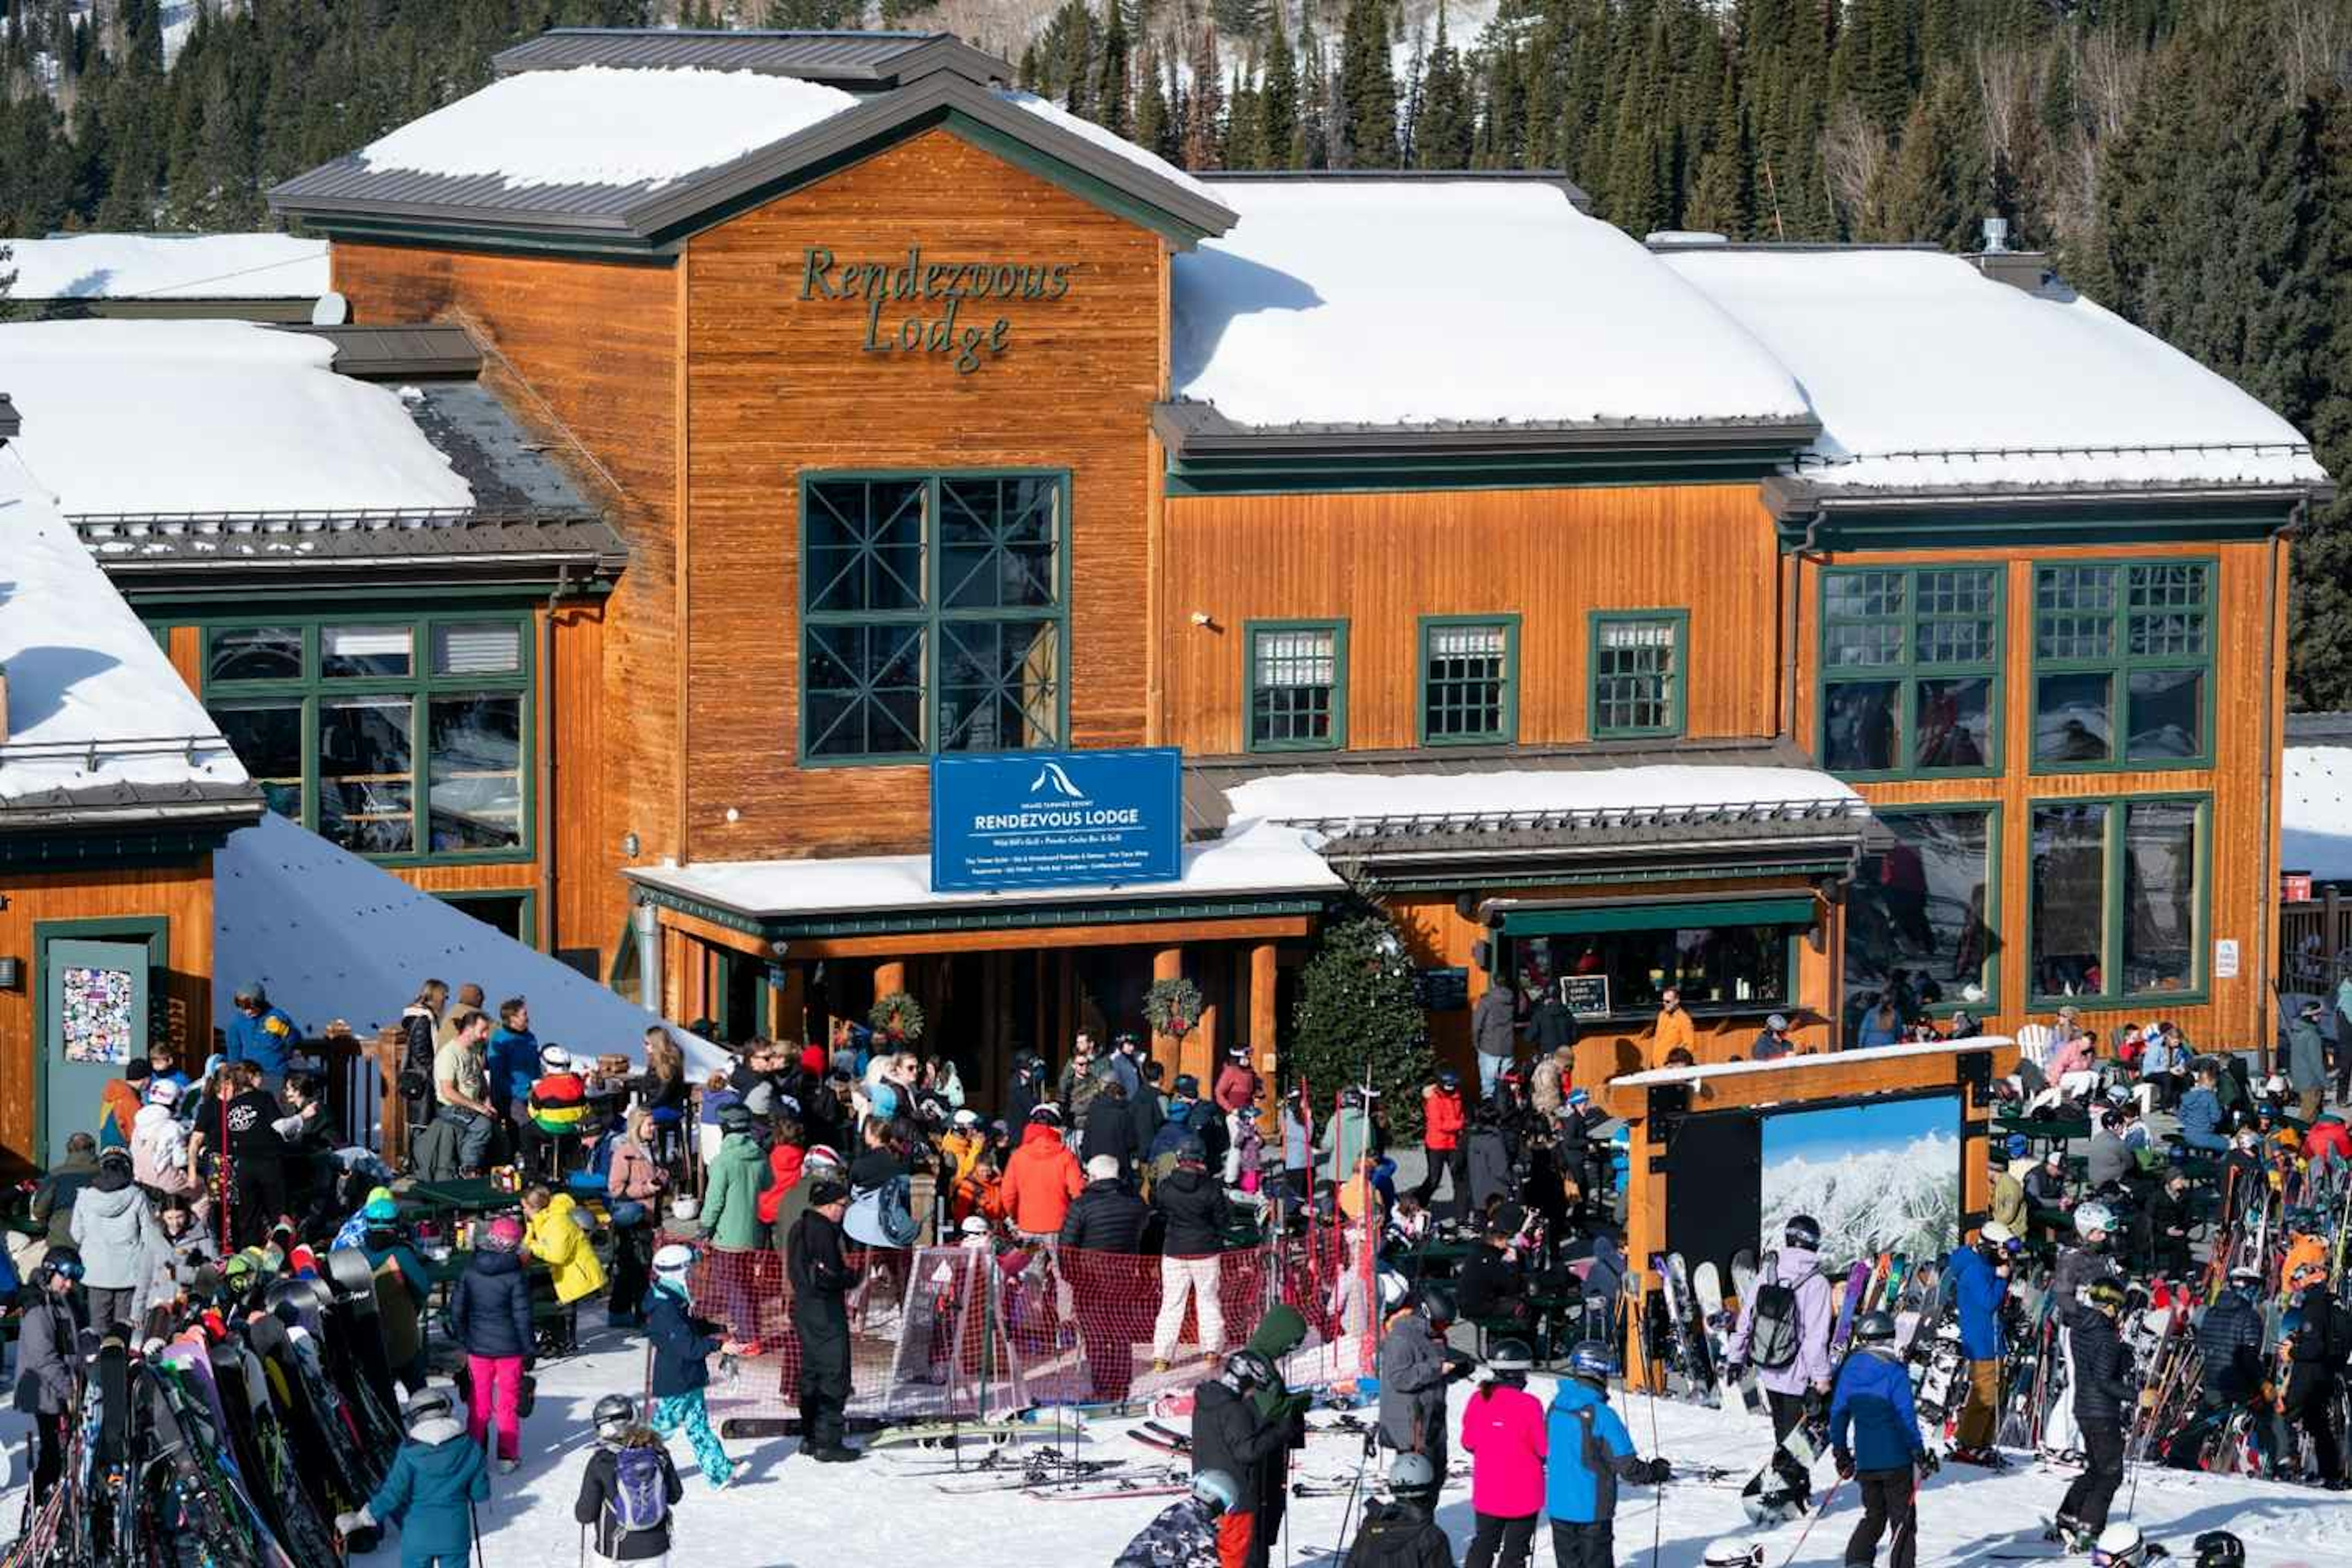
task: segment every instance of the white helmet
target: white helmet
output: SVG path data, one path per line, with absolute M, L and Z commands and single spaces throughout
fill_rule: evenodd
M 2092 1551 L 2092 1561 L 2095 1565 L 2137 1568 L 2147 1561 L 2146 1539 L 2137 1525 L 2126 1521 L 2110 1523 L 2097 1537 Z
M 1221 1514 L 1234 1508 L 1240 1500 L 1240 1488 L 1231 1473 L 1220 1470 L 1205 1470 L 1195 1473 L 1191 1483 L 1191 1493 L 1196 1499 L 1210 1505 L 1215 1511 Z
M 2116 1228 L 2114 1214 L 2105 1205 L 2095 1202 L 2083 1205 L 2075 1210 L 2074 1222 L 2078 1236 L 2086 1237 L 2094 1232 L 2111 1233 Z
M 1706 1547 L 1702 1562 L 1709 1568 L 1760 1568 L 1767 1561 L 1766 1550 L 1761 1544 L 1744 1537 L 1727 1537 L 1711 1542 Z
M 693 1248 L 683 1244 L 673 1243 L 663 1247 L 656 1251 L 651 1260 L 653 1272 L 658 1277 L 680 1277 L 690 1271 L 696 1258 Z

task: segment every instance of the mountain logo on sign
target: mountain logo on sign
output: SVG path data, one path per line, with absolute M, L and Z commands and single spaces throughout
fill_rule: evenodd
M 1075 784 L 1059 763 L 1050 761 L 1044 763 L 1039 773 L 1029 787 L 1028 794 L 1034 797 L 1042 795 L 1081 803 L 1088 798 Z

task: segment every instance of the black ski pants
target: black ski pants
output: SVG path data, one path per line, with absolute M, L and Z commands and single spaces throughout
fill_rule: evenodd
M 1810 1474 L 1783 1446 L 1789 1435 L 1801 1424 L 1808 1411 L 1809 1400 L 1804 1394 L 1785 1394 L 1767 1389 L 1765 1393 L 1772 1422 L 1775 1446 L 1771 1460 L 1772 1468 L 1789 1489 L 1801 1510 L 1810 1504 L 1811 1487 Z
M 1254 1524 L 1243 1568 L 1269 1568 L 1272 1546 L 1281 1537 L 1288 1498 L 1290 1450 L 1286 1446 L 1254 1466 L 1249 1481 L 1255 1491 Z
M 44 1413 L 35 1415 L 32 1440 L 32 1498 L 37 1504 L 45 1500 L 61 1479 L 67 1452 L 67 1431 L 70 1417 L 68 1413 Z
M 1467 1205 L 1467 1178 L 1466 1148 L 1459 1142 L 1450 1150 L 1425 1149 L 1425 1171 L 1423 1179 L 1412 1190 L 1412 1194 L 1424 1209 L 1433 1214 L 1430 1206 L 1441 1176 L 1450 1173 L 1449 1194 L 1457 1218 L 1461 1217 Z
M 2084 1472 L 2072 1483 L 2060 1505 L 2059 1513 L 2077 1522 L 2084 1531 L 2095 1535 L 2105 1528 L 2111 1502 L 2123 1479 L 2125 1440 L 2120 1426 L 2104 1423 L 2095 1427 L 2084 1427 L 2080 1435 L 2086 1463 Z
M 803 1430 L 803 1452 L 814 1453 L 844 1447 L 845 1405 L 851 1391 L 850 1344 L 845 1308 L 837 1298 L 831 1301 L 812 1303 L 816 1311 L 794 1310 L 793 1322 L 802 1342 L 798 1394 Z
M 1475 1516 L 1475 1528 L 1464 1562 L 1464 1568 L 1493 1568 L 1499 1557 L 1500 1568 L 1528 1568 L 1538 1515 L 1512 1518 L 1479 1512 Z
M 614 1227 L 614 1256 L 611 1289 L 607 1303 L 608 1315 L 625 1319 L 641 1311 L 649 1282 L 649 1254 L 653 1225 L 650 1215 L 637 1224 Z
M 234 1160 L 235 1195 L 232 1212 L 232 1236 L 237 1247 L 264 1245 L 276 1221 L 287 1211 L 287 1193 L 283 1165 L 278 1159 L 251 1156 Z
M 1615 1568 L 1613 1551 L 1613 1521 L 1604 1521 L 1589 1523 L 1577 1523 L 1555 1518 L 1549 1522 L 1557 1568 Z
M 1915 1473 L 1908 1466 L 1897 1469 L 1858 1472 L 1855 1478 L 1864 1511 L 1845 1546 L 1844 1562 L 1850 1565 L 1872 1563 L 1883 1535 L 1892 1529 L 1887 1568 L 1915 1568 L 1916 1540 Z
M 2288 1433 L 2298 1426 L 2309 1436 L 2322 1482 L 2340 1479 L 2345 1473 L 2338 1439 L 2330 1424 L 2335 1391 L 2335 1376 L 2323 1371 L 2316 1375 L 2309 1363 L 2297 1367 L 2289 1381 L 2284 1405 Z M 2292 1458 L 2291 1446 L 2282 1443 L 2282 1452 Z

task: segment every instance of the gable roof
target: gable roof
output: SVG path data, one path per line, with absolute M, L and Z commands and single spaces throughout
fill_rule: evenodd
M 316 300 L 330 289 L 328 247 L 323 241 L 275 233 L 207 234 L 83 233 L 8 240 L 16 276 L 10 297 L 19 305 L 64 300 Z
M 940 125 L 1183 247 L 1231 227 L 1236 216 L 1208 187 L 1142 149 L 1072 118 L 1040 98 L 981 80 L 966 49 L 925 43 L 921 75 L 912 48 L 887 67 L 896 84 L 862 94 L 761 61 L 785 47 L 768 36 L 599 35 L 564 47 L 614 60 L 519 69 L 359 151 L 289 180 L 269 193 L 275 212 L 334 237 L 389 236 L 448 243 L 656 258 L 674 252 L 686 237 L 748 208 L 813 183 L 924 130 Z M 691 66 L 644 63 L 674 47 L 698 58 Z

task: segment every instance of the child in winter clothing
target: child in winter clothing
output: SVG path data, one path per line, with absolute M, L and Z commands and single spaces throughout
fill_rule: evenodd
M 710 1425 L 706 1405 L 709 1357 L 724 1348 L 716 1324 L 691 1314 L 687 1277 L 694 1259 L 691 1250 L 675 1244 L 657 1252 L 654 1260 L 655 1284 L 647 1298 L 646 1331 L 654 1353 L 650 1390 L 656 1403 L 650 1425 L 664 1438 L 683 1426 L 704 1476 L 717 1490 L 726 1488 L 736 1471 Z
M 546 1186 L 534 1186 L 525 1193 L 522 1205 L 526 1219 L 525 1246 L 530 1254 L 549 1267 L 559 1303 L 566 1309 L 561 1334 L 566 1349 L 575 1342 L 577 1302 L 604 1289 L 605 1280 L 602 1267 L 575 1217 L 577 1205 L 568 1193 L 551 1193 Z
M 177 1118 L 178 1090 L 168 1079 L 151 1082 L 147 1103 L 140 1109 L 132 1121 L 130 1143 L 135 1180 L 143 1187 L 166 1196 L 194 1194 L 199 1186 L 190 1163 L 186 1126 Z
M 1572 1375 L 1561 1379 L 1548 1415 L 1545 1510 L 1550 1519 L 1553 1545 L 1559 1568 L 1613 1568 L 1613 1520 L 1619 1479 L 1657 1486 L 1671 1478 L 1664 1459 L 1637 1458 L 1632 1436 L 1608 1401 L 1606 1347 L 1588 1341 L 1571 1357 Z
M 598 1446 L 589 1458 L 574 1508 L 576 1522 L 594 1528 L 589 1560 L 606 1568 L 625 1563 L 640 1568 L 665 1568 L 672 1544 L 674 1510 L 683 1497 L 682 1481 L 658 1434 L 648 1426 L 633 1423 L 609 1435 L 600 1427 Z M 630 1529 L 625 1523 L 624 1473 L 631 1485 L 658 1485 L 662 1501 L 659 1522 Z
M 451 1416 L 448 1396 L 435 1390 L 411 1398 L 404 1413 L 408 1434 L 381 1487 L 362 1509 L 338 1516 L 336 1529 L 346 1536 L 363 1529 L 396 1523 L 401 1531 L 401 1568 L 466 1568 L 473 1544 L 472 1503 L 488 1500 L 488 1477 L 480 1447 L 466 1440 L 465 1429 Z
M 479 1447 L 495 1415 L 501 1471 L 509 1472 L 520 1463 L 520 1385 L 535 1360 L 530 1291 L 517 1253 L 522 1239 L 522 1226 L 509 1215 L 490 1223 L 488 1235 L 451 1294 L 449 1310 L 452 1333 L 466 1351 L 470 1386 L 468 1439 Z
M 1499 1547 L 1503 1568 L 1525 1568 L 1544 1496 L 1544 1464 L 1548 1450 L 1548 1428 L 1542 1405 L 1525 1391 L 1527 1369 L 1533 1358 L 1527 1345 L 1507 1340 L 1496 1347 L 1490 1363 L 1494 1373 L 1467 1400 L 1461 1429 L 1462 1447 L 1473 1456 L 1473 1504 L 1477 1524 L 1464 1568 L 1490 1568 Z
M 1895 1324 L 1888 1314 L 1874 1311 L 1859 1320 L 1854 1330 L 1856 1347 L 1840 1368 L 1832 1399 L 1831 1440 L 1839 1477 L 1858 1480 L 1865 1510 L 1846 1545 L 1845 1563 L 1866 1565 L 1874 1560 L 1881 1536 L 1891 1527 L 1890 1568 L 1913 1568 L 1917 1539 L 1914 1511 L 1918 1471 L 1932 1471 L 1938 1464 L 1919 1436 L 1908 1374 L 1894 1342 Z
M 1112 1568 L 1218 1568 L 1220 1523 L 1223 1509 L 1214 1493 L 1217 1481 L 1234 1485 L 1230 1476 L 1196 1479 L 1193 1493 L 1168 1506 L 1134 1537 L 1116 1559 Z

